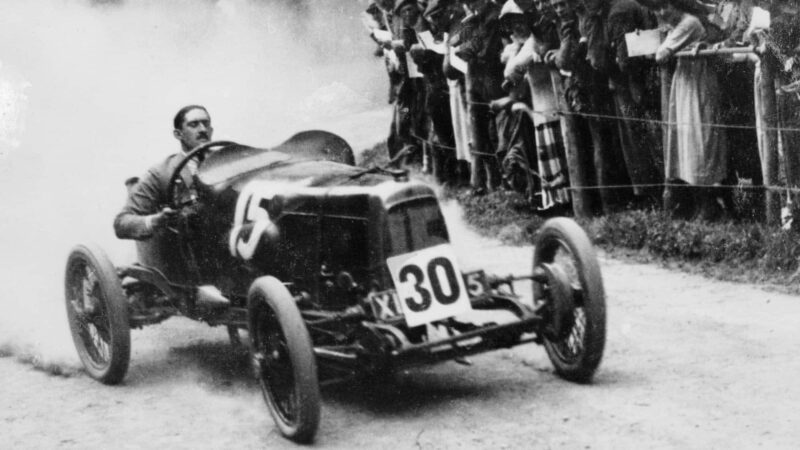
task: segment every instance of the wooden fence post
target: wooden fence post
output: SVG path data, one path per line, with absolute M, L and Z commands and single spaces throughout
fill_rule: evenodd
M 778 115 L 776 98 L 774 65 L 768 56 L 760 60 L 761 78 L 758 88 L 761 102 L 756 104 L 760 105 L 761 128 L 762 137 L 760 141 L 763 145 L 762 151 L 762 172 L 764 185 L 768 187 L 778 186 L 778 143 L 777 120 Z M 767 224 L 774 225 L 780 223 L 780 216 L 781 198 L 780 193 L 766 188 L 765 195 L 765 215 Z
M 564 142 L 570 185 L 573 189 L 571 193 L 573 212 L 576 218 L 587 218 L 593 216 L 592 192 L 585 188 L 588 184 L 585 163 L 581 155 L 581 138 L 578 129 L 578 116 L 569 113 L 569 108 L 566 102 L 561 83 L 561 76 L 558 71 L 552 70 L 551 78 L 559 110 L 564 112 L 560 118 L 562 137 Z

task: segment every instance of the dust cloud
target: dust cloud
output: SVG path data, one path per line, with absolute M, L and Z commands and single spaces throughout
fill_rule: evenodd
M 179 147 L 171 134 L 171 118 L 183 104 L 204 103 L 211 112 L 217 137 L 262 146 L 276 145 L 298 130 L 321 127 L 341 134 L 357 148 L 376 142 L 384 134 L 372 125 L 342 118 L 385 108 L 385 75 L 357 18 L 365 3 L 357 0 L 122 0 L 118 1 L 60 0 L 3 0 L 0 28 L 0 203 L 3 215 L 0 224 L 0 355 L 12 354 L 44 364 L 76 369 L 78 363 L 68 330 L 63 303 L 63 267 L 70 248 L 79 242 L 97 242 L 119 263 L 133 256 L 132 245 L 115 240 L 110 222 L 124 201 L 123 180 L 144 170 Z

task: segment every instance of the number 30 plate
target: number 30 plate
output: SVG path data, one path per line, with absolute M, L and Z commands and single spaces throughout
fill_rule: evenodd
M 407 325 L 412 327 L 447 318 L 471 311 L 471 306 L 468 294 L 452 248 L 448 243 L 386 259 Z

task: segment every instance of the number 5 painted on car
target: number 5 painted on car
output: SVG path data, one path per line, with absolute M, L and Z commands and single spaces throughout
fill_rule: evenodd
M 472 310 L 467 289 L 457 265 L 455 254 L 448 243 L 388 258 L 387 265 L 391 274 L 408 327 L 421 325 L 465 313 Z

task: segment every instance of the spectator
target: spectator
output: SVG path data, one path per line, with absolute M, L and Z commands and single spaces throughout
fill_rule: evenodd
M 787 184 L 791 187 L 800 187 L 800 151 L 796 150 L 800 147 L 800 117 L 800 60 L 800 12 L 796 1 L 790 0 L 774 0 L 769 6 L 772 19 L 770 34 L 765 36 L 771 56 L 766 62 L 778 66 L 777 80 L 780 87 L 777 98 L 779 119 L 779 126 L 784 129 L 780 132 L 784 151 L 783 156 Z M 795 201 L 796 206 L 800 202 Z
M 558 20 L 557 16 L 547 0 L 534 0 L 536 14 L 532 26 L 532 35 L 529 41 L 535 54 L 533 63 L 528 69 L 528 80 L 533 95 L 532 104 L 534 111 L 541 111 L 532 117 L 535 130 L 537 159 L 540 173 L 543 177 L 541 194 L 543 206 L 551 201 L 558 210 L 570 203 L 568 168 L 566 158 L 566 150 L 563 137 L 563 120 L 554 112 L 559 110 L 559 97 L 563 97 L 560 73 L 545 62 L 546 55 L 559 47 Z
M 425 103 L 426 91 L 425 84 L 413 60 L 407 56 L 408 51 L 417 41 L 415 29 L 421 17 L 419 8 L 415 0 L 399 0 L 396 4 L 394 11 L 395 20 L 393 33 L 396 39 L 392 44 L 395 53 L 400 63 L 402 77 L 398 87 L 391 132 L 388 142 L 389 156 L 398 164 L 410 164 L 421 165 L 423 161 L 423 147 L 425 143 L 421 140 L 427 137 L 427 117 L 425 111 Z
M 523 136 L 525 142 L 513 143 L 503 162 L 504 174 L 514 173 L 513 166 L 528 162 L 531 166 L 523 168 L 535 173 L 537 177 L 535 184 L 529 182 L 530 194 L 534 196 L 533 188 L 537 188 L 533 202 L 538 209 L 548 209 L 554 206 L 562 207 L 569 203 L 568 180 L 564 149 L 554 83 L 560 82 L 559 76 L 542 63 L 543 57 L 546 52 L 557 46 L 558 40 L 555 34 L 554 17 L 551 10 L 523 9 L 519 8 L 516 15 L 508 14 L 517 19 L 510 24 L 515 39 L 522 42 L 520 50 L 508 60 L 504 74 L 507 84 L 526 86 L 526 92 L 531 94 L 529 101 L 532 107 L 531 121 L 526 117 L 522 120 L 518 134 Z M 528 83 L 522 82 L 522 77 L 527 73 Z M 534 128 L 533 133 L 527 131 L 531 124 Z
M 470 185 L 472 135 L 471 131 L 466 94 L 466 81 L 465 74 L 452 66 L 450 56 L 459 42 L 465 10 L 458 0 L 431 0 L 425 11 L 426 15 L 437 15 L 436 21 L 444 32 L 444 39 L 445 47 L 444 51 L 443 72 L 447 78 L 449 93 L 450 110 L 454 135 L 456 158 L 456 176 L 458 185 Z
M 609 78 L 614 104 L 614 113 L 622 119 L 616 121 L 619 137 L 619 141 L 627 171 L 633 185 L 634 194 L 642 199 L 646 205 L 659 205 L 664 177 L 663 149 L 660 126 L 656 123 L 660 120 L 659 81 L 657 69 L 650 58 L 629 58 L 624 35 L 632 31 L 652 29 L 656 27 L 656 20 L 652 13 L 634 0 L 611 0 L 605 19 L 609 56 L 608 60 Z
M 721 123 L 738 126 L 742 128 L 730 128 L 726 130 L 728 142 L 737 144 L 731 146 L 728 153 L 728 176 L 724 184 L 735 185 L 739 178 L 749 179 L 755 187 L 763 185 L 763 178 L 757 133 L 751 127 L 756 121 L 756 105 L 755 100 L 758 90 L 739 88 L 755 82 L 755 64 L 750 64 L 746 58 L 718 58 L 718 77 L 721 91 L 728 94 L 720 97 Z M 747 45 L 745 34 L 752 14 L 753 0 L 723 0 L 717 4 L 713 21 L 720 29 L 720 37 L 724 40 L 716 46 L 739 47 Z M 720 189 L 727 211 L 735 216 L 739 214 L 733 203 L 733 191 L 729 188 Z M 763 211 L 763 206 L 757 209 Z
M 557 49 L 559 45 L 558 24 L 558 17 L 550 4 L 549 0 L 533 0 L 532 4 L 536 12 L 532 25 L 533 34 L 542 45 L 547 48 L 541 48 L 537 51 L 544 55 L 547 51 Z M 523 2 L 528 0 L 519 0 Z
M 534 153 L 535 141 L 531 124 L 526 112 L 521 110 L 512 110 L 511 105 L 517 102 L 530 104 L 530 91 L 527 84 L 521 79 L 532 59 L 532 50 L 526 47 L 524 51 L 522 50 L 531 33 L 530 22 L 522 9 L 512 0 L 507 0 L 501 9 L 500 18 L 504 41 L 508 42 L 501 55 L 501 62 L 505 64 L 503 87 L 510 95 L 492 102 L 492 109 L 496 114 L 505 116 L 503 127 L 499 129 L 497 155 L 505 185 L 519 192 L 526 193 L 529 200 L 533 203 L 534 184 L 539 184 L 533 177 L 536 170 L 536 158 Z M 514 77 L 507 76 L 510 71 Z
M 427 92 L 426 103 L 426 110 L 432 124 L 429 135 L 432 145 L 431 162 L 433 175 L 438 182 L 444 184 L 454 183 L 456 176 L 456 164 L 455 139 L 450 104 L 450 89 L 444 73 L 444 52 L 425 47 L 421 42 L 412 46 L 411 51 L 412 57 L 423 75 Z M 447 3 L 454 3 L 454 0 L 447 2 L 430 2 L 423 14 L 424 20 L 420 32 L 431 32 L 431 38 L 436 42 L 442 42 L 453 18 L 447 14 Z
M 553 64 L 566 75 L 563 84 L 566 105 L 570 114 L 564 122 L 577 154 L 570 161 L 570 178 L 579 186 L 597 186 L 600 199 L 599 205 L 591 192 L 576 192 L 581 205 L 596 203 L 592 211 L 580 211 L 580 214 L 610 212 L 620 207 L 624 192 L 607 187 L 613 185 L 623 185 L 629 183 L 621 156 L 612 144 L 613 130 L 608 120 L 604 117 L 610 115 L 611 100 L 607 75 L 599 70 L 607 67 L 605 52 L 605 39 L 602 32 L 602 21 L 597 18 L 597 10 L 589 10 L 576 0 L 551 0 L 551 6 L 558 16 L 560 45 L 558 50 L 547 55 L 546 62 Z
M 697 200 L 696 216 L 706 220 L 715 219 L 721 212 L 713 190 L 709 186 L 721 184 L 728 174 L 728 148 L 724 128 L 707 125 L 720 123 L 719 88 L 714 61 L 708 58 L 679 58 L 673 75 L 669 105 L 669 128 L 665 153 L 665 175 L 668 183 L 681 182 L 699 186 Z M 656 61 L 663 64 L 672 58 L 675 53 L 688 47 L 698 45 L 706 36 L 706 30 L 699 18 L 680 6 L 684 3 L 679 0 L 667 0 L 658 10 L 659 18 L 671 28 L 666 38 L 656 52 Z M 668 188 L 665 192 L 665 208 L 673 207 L 670 197 L 671 192 Z
M 500 183 L 499 169 L 495 153 L 497 146 L 497 130 L 502 127 L 503 116 L 494 116 L 489 107 L 489 102 L 504 96 L 502 88 L 503 74 L 503 66 L 499 58 L 503 47 L 499 19 L 500 7 L 489 0 L 461 0 L 469 11 L 459 35 L 457 56 L 467 62 L 466 88 L 469 114 L 471 122 L 473 163 L 471 185 L 477 194 L 496 189 Z
M 754 4 L 754 0 L 722 0 L 718 2 L 712 15 L 713 19 L 712 22 L 720 29 L 721 35 L 727 46 L 735 46 L 744 44 L 745 39 L 744 35 L 748 27 Z
M 380 0 L 376 1 L 372 0 L 369 5 L 364 14 L 364 23 L 370 32 L 370 36 L 378 45 L 376 49 L 376 56 L 382 56 L 384 61 L 389 79 L 389 86 L 388 103 L 394 104 L 397 97 L 397 90 L 402 79 L 402 72 L 397 56 L 392 50 L 392 26 L 393 18 L 391 13 L 394 7 L 394 0 Z

